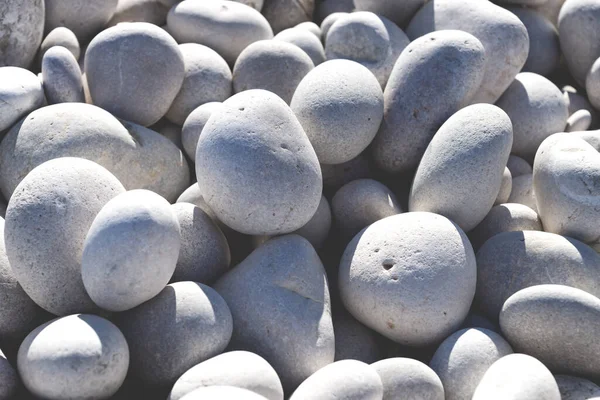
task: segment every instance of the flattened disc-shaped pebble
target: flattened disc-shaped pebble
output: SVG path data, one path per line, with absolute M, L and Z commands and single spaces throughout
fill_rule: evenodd
M 43 106 L 45 101 L 43 88 L 37 76 L 24 68 L 10 67 L 0 67 L 0 132 L 9 128 L 21 118 L 32 111 Z
M 564 373 L 596 379 L 600 376 L 600 344 L 597 339 L 597 333 L 600 328 L 600 299 L 582 290 L 570 286 L 554 285 L 540 285 L 524 289 L 516 293 L 505 302 L 500 313 L 500 326 L 504 335 L 517 351 L 529 354 L 537 358 L 556 373 Z
M 324 268 L 317 254 L 308 241 L 297 235 L 287 235 L 271 239 L 253 252 L 242 262 L 222 277 L 214 286 L 229 304 L 233 316 L 234 328 L 230 348 L 251 351 L 265 358 L 277 372 L 286 391 L 291 392 L 305 379 L 334 360 L 334 333 L 332 324 L 329 291 Z
M 488 240 L 477 253 L 477 291 L 476 298 L 482 311 L 486 312 L 489 317 L 496 320 L 504 302 L 517 291 L 531 286 L 552 283 L 572 286 L 600 296 L 600 256 L 592 248 L 577 240 L 546 232 L 531 231 L 502 232 Z
M 65 27 L 57 27 L 48 33 L 42 42 L 38 54 L 40 63 L 46 51 L 55 46 L 61 46 L 68 49 L 72 53 L 76 60 L 79 60 L 81 53 L 80 45 L 78 40 L 74 33 L 69 29 Z
M 338 164 L 346 162 L 356 157 L 367 148 L 377 133 L 383 117 L 383 94 L 380 86 L 373 74 L 366 68 L 358 63 L 347 60 L 332 60 L 324 63 L 308 73 L 297 87 L 291 102 L 291 108 L 305 131 L 322 164 Z
M 4 400 L 8 400 L 16 398 L 16 396 L 21 385 L 21 381 L 17 372 L 9 362 L 2 352 L 0 350 L 0 399 Z
M 275 40 L 279 40 L 296 45 L 309 55 L 315 67 L 325 61 L 325 51 L 320 39 L 320 35 L 318 36 L 311 31 L 296 27 L 286 29 L 277 34 L 274 38 Z M 317 29 L 320 31 L 317 25 Z
M 401 344 L 413 346 L 436 344 L 458 328 L 468 313 L 475 292 L 476 278 L 475 256 L 466 236 L 458 226 L 443 216 L 431 213 L 415 212 L 392 216 L 376 222 L 354 237 L 343 254 L 339 269 L 339 288 L 342 301 L 350 313 L 368 327 Z
M 137 22 L 124 24 L 106 29 L 95 37 L 87 48 L 85 58 L 85 73 L 91 97 L 94 104 L 105 109 L 120 118 L 146 126 L 152 125 L 165 115 L 180 90 L 185 74 L 184 59 L 174 39 L 162 29 L 149 23 Z
M 316 154 L 300 124 L 289 107 L 274 94 L 263 90 L 252 90 L 235 95 L 223 103 L 223 108 L 213 113 L 199 139 L 196 154 L 196 174 L 206 202 L 222 222 L 241 233 L 256 235 L 270 235 L 291 232 L 305 225 L 313 216 L 319 205 L 322 189 L 322 177 Z
M 356 0 L 354 1 L 357 11 L 369 11 L 387 18 L 396 24 L 400 27 L 405 27 L 410 21 L 413 16 L 426 1 L 427 0 L 406 0 L 402 1 L 390 0 Z
M 197 389 L 183 397 L 181 400 L 266 400 L 266 398 L 252 391 L 236 387 L 228 386 L 212 386 L 208 387 L 204 387 Z
M 532 174 L 533 172 L 532 166 L 528 162 L 522 158 L 511 154 L 507 162 L 507 168 L 510 170 L 512 178 L 514 179 L 522 175 Z
M 386 359 L 371 364 L 381 378 L 383 386 L 383 400 L 392 400 L 400 398 L 409 398 L 415 400 L 444 400 L 444 388 L 440 379 L 433 370 L 423 363 L 414 359 L 397 357 Z
M 446 400 L 456 400 L 471 399 L 478 385 L 488 368 L 500 358 L 513 353 L 511 346 L 497 333 L 484 329 L 463 329 L 451 335 L 439 346 L 430 362 L 430 366 L 439 376 L 443 384 Z
M 559 389 L 551 372 L 539 360 L 524 354 L 510 354 L 496 361 L 487 371 L 480 382 L 471 400 L 561 400 Z
M 313 399 L 332 400 L 352 400 L 356 399 L 369 400 L 382 400 L 383 388 L 381 379 L 374 368 L 367 364 L 356 360 L 341 360 L 328 365 L 320 369 L 304 381 L 294 392 L 289 400 L 309 400 Z
M 181 131 L 181 138 L 182 144 L 186 153 L 191 160 L 195 162 L 196 149 L 199 138 L 203 129 L 213 112 L 221 108 L 222 103 L 218 102 L 210 102 L 201 105 L 192 111 L 188 116 L 184 122 Z
M 266 360 L 258 355 L 247 351 L 231 351 L 216 356 L 193 367 L 184 373 L 177 381 L 173 387 L 167 400 L 179 400 L 184 396 L 200 387 L 205 387 L 227 385 L 250 390 L 270 400 L 283 400 L 284 396 L 282 385 L 276 372 Z
M 169 284 L 155 297 L 135 308 L 118 315 L 118 324 L 130 345 L 132 374 L 146 384 L 157 385 L 172 385 L 184 373 L 192 367 L 223 352 L 230 340 L 232 331 L 232 318 L 231 313 L 224 299 L 211 288 L 202 284 L 188 281 Z
M 27 389 L 39 398 L 56 399 L 109 399 L 119 388 L 125 379 L 129 365 L 129 347 L 121 331 L 112 323 L 98 316 L 86 314 L 75 314 L 51 321 L 37 328 L 26 337 L 19 349 L 17 363 L 19 372 Z
M 427 211 L 443 215 L 457 223 L 465 231 L 471 230 L 483 220 L 493 206 L 502 184 L 503 174 L 510 152 L 513 140 L 511 120 L 502 110 L 495 106 L 486 104 L 477 104 L 462 109 L 449 118 L 438 131 L 424 153 L 413 181 L 409 196 L 409 211 Z
M 61 46 L 55 46 L 47 51 L 42 60 L 42 73 L 44 89 L 48 103 L 52 104 L 68 102 L 85 102 L 81 71 L 76 59 L 69 50 Z
M 107 202 L 125 190 L 119 181 L 103 167 L 88 160 L 73 158 L 59 158 L 42 164 L 29 173 L 17 188 L 8 205 L 4 235 L 6 250 L 12 271 L 24 290 L 39 306 L 56 315 L 66 315 L 78 312 L 97 311 L 96 306 L 85 291 L 81 275 L 81 261 L 85 237 L 96 215 Z
M 485 64 L 485 52 L 481 42 L 468 33 L 457 31 L 443 31 L 429 34 L 412 42 L 397 60 L 384 93 L 384 118 L 372 147 L 374 159 L 378 166 L 388 172 L 411 172 L 416 168 L 429 143 L 441 125 L 458 110 L 468 103 L 480 86 Z
M 558 385 L 561 395 L 561 400 L 600 400 L 600 387 L 592 382 L 582 378 L 566 375 L 554 375 L 555 379 Z
M 178 4 L 171 9 L 167 17 L 167 26 L 170 32 L 179 43 L 199 43 L 207 46 L 219 53 L 232 67 L 241 52 L 250 44 L 254 42 L 273 38 L 273 32 L 268 22 L 258 11 L 244 4 L 231 1 L 203 1 L 187 0 Z
M 34 59 L 43 37 L 44 25 L 44 18 L 47 6 L 45 0 L 3 0 L 0 4 L 0 43 L 0 67 L 9 66 L 28 68 Z
M 436 30 L 453 29 L 462 30 L 471 34 L 481 41 L 485 49 L 485 70 L 480 89 L 471 99 L 471 104 L 480 103 L 494 103 L 508 87 L 525 64 L 529 53 L 529 39 L 526 27 L 514 14 L 488 1 L 470 0 L 459 1 L 451 0 L 432 0 L 425 4 L 416 14 L 411 21 L 406 31 L 411 40 Z
M 315 6 L 315 0 L 264 0 L 264 4 L 261 11 L 273 29 L 274 32 L 277 33 L 285 29 L 290 28 L 302 22 L 311 21 L 312 19 Z
M 64 26 L 73 31 L 81 43 L 87 43 L 95 35 L 104 28 L 116 10 L 118 0 L 46 0 L 45 29 L 48 32 L 59 26 Z

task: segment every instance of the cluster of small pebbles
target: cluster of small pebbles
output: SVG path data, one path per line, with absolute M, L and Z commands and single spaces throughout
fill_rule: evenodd
M 131 400 L 600 400 L 600 0 L 0 0 L 0 400 Z

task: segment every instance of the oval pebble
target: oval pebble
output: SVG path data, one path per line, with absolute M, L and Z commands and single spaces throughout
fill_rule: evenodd
M 117 7 L 118 0 L 45 0 L 46 5 L 45 22 L 45 27 L 46 31 L 50 31 L 59 26 L 64 26 L 70 29 L 77 37 L 80 43 L 87 43 L 95 35 L 104 28 L 111 18 Z
M 311 21 L 306 21 L 308 22 L 303 22 L 295 26 L 295 28 L 302 29 L 310 32 L 314 34 L 319 40 L 319 42 L 321 42 L 322 34 L 321 28 L 316 23 Z
M 592 114 L 588 110 L 584 109 L 580 109 L 568 117 L 565 128 L 565 132 L 570 132 L 585 131 L 589 128 L 592 123 Z
M 561 400 L 600 400 L 600 387 L 592 382 L 585 379 L 567 375 L 555 375 L 555 379 L 558 385 L 561 395 Z
M 0 33 L 2 52 L 0 55 L 0 67 L 9 66 L 28 68 L 34 59 L 37 51 L 43 39 L 44 27 L 44 17 L 47 12 L 48 2 L 44 0 L 3 0 L 0 4 L 0 13 L 3 17 L 0 21 Z
M 537 207 L 536 198 L 533 186 L 533 176 L 531 172 L 527 174 L 521 175 L 514 178 L 513 176 L 511 193 L 507 202 L 508 203 L 515 203 L 522 204 L 532 209 L 537 213 L 538 211 Z
M 184 121 L 181 132 L 181 138 L 184 149 L 189 158 L 194 162 L 195 162 L 196 149 L 199 138 L 203 129 L 213 112 L 221 109 L 223 103 L 217 102 L 209 102 L 201 105 L 192 111 Z
M 348 14 L 348 12 L 339 10 L 341 11 L 331 13 L 321 22 L 320 26 L 322 33 L 322 41 L 325 45 L 328 32 L 332 25 L 340 18 Z M 337 1 L 339 4 L 343 4 L 344 2 L 348 2 L 352 3 L 354 0 L 334 0 L 328 2 L 333 4 L 333 1 Z M 322 5 L 326 5 L 329 3 L 325 0 L 320 3 L 322 7 Z M 338 7 L 344 7 L 342 5 Z
M 494 205 L 502 204 L 507 202 L 509 197 L 512 190 L 512 176 L 509 169 L 505 166 L 504 170 L 501 183 L 500 190 L 496 199 Z
M 513 179 L 522 175 L 532 174 L 533 172 L 532 166 L 528 162 L 522 158 L 511 154 L 507 162 L 507 167 L 510 171 Z
M 43 85 L 47 100 L 49 104 L 53 104 L 71 102 L 85 103 L 81 71 L 76 59 L 69 50 L 61 46 L 56 46 L 46 51 L 42 60 L 42 69 Z
M 274 38 L 275 40 L 279 40 L 296 45 L 306 53 L 311 59 L 315 67 L 325 61 L 325 53 L 323 45 L 320 40 L 320 35 L 318 36 L 307 29 L 303 29 L 296 27 L 286 29 L 278 33 Z M 320 29 L 318 28 L 320 34 Z
M 43 106 L 45 100 L 43 87 L 36 75 L 24 68 L 8 66 L 9 67 L 0 67 L 0 132 L 9 128 L 20 119 L 31 112 Z
M 67 49 L 72 53 L 76 60 L 79 60 L 81 53 L 80 43 L 74 33 L 69 29 L 65 27 L 57 27 L 47 34 L 41 44 L 38 55 L 40 63 L 46 51 L 55 46 L 61 46 Z
M 408 398 L 416 400 L 445 400 L 444 388 L 440 379 L 436 373 L 424 363 L 410 358 L 397 358 L 385 359 L 371 364 L 382 380 L 383 388 L 383 400 L 391 400 L 401 398 Z

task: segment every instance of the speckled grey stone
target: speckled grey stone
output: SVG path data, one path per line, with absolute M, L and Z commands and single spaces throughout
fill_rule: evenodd
M 354 180 L 368 178 L 373 176 L 367 155 L 364 151 L 363 153 L 351 160 L 344 163 L 333 165 L 329 164 L 321 164 L 324 190 L 331 192 L 332 195 L 340 188 L 344 185 Z
M 117 324 L 123 332 L 130 346 L 132 374 L 146 384 L 159 385 L 172 385 L 184 373 L 192 367 L 223 352 L 230 340 L 232 331 L 232 316 L 227 304 L 219 294 L 209 287 L 199 283 L 187 281 L 167 285 L 157 296 L 135 308 L 119 314 Z
M 291 108 L 308 136 L 321 164 L 340 164 L 351 160 L 364 151 L 376 135 L 383 117 L 383 93 L 377 80 L 367 68 L 358 63 L 348 60 L 330 60 L 310 71 L 298 85 L 291 102 Z
M 327 59 L 347 59 L 358 62 L 368 68 L 375 76 L 384 89 L 397 59 L 410 42 L 403 31 L 392 22 L 385 18 L 370 12 L 361 11 L 339 17 L 329 29 L 325 41 L 325 50 Z
M 310 400 L 314 399 L 331 400 L 382 400 L 383 388 L 381 379 L 374 368 L 365 363 L 355 360 L 341 360 L 328 365 L 320 369 L 304 381 L 294 392 L 289 400 Z
M 488 1 L 472 0 L 457 1 L 453 0 L 432 0 L 425 4 L 416 14 L 411 21 L 406 31 L 408 35 L 412 40 L 435 30 L 455 29 L 462 30 L 471 34 L 481 41 L 485 49 L 485 70 L 480 89 L 471 99 L 471 104 L 480 103 L 494 103 L 507 88 L 524 65 L 527 59 L 529 50 L 529 40 L 526 27 L 514 14 Z
M 531 173 L 517 176 L 518 177 L 513 177 L 512 184 L 512 188 L 510 196 L 507 202 L 510 203 L 516 203 L 525 205 L 533 210 L 537 213 L 538 211 L 537 209 L 536 198 L 533 187 L 533 177 Z
M 407 398 L 415 400 L 444 400 L 444 388 L 440 379 L 433 370 L 423 363 L 414 359 L 397 357 L 382 360 L 370 365 L 376 370 L 382 381 L 384 393 L 383 394 L 383 400 L 392 400 L 402 398 Z
M 236 387 L 228 386 L 212 386 L 208 387 L 203 387 L 197 389 L 183 397 L 181 400 L 267 400 L 266 398 L 252 391 Z
M 478 385 L 488 368 L 500 358 L 513 353 L 511 346 L 497 333 L 484 329 L 469 328 L 457 331 L 442 342 L 436 351 L 429 365 L 439 376 L 443 384 L 446 400 L 456 400 L 471 399 Z
M 0 349 L 0 400 L 7 400 L 14 399 L 21 384 L 19 376 L 16 371 L 13 367 L 9 362 Z
M 588 129 L 592 123 L 592 114 L 588 110 L 584 109 L 580 109 L 568 117 L 565 128 L 565 132 L 571 132 L 584 131 Z
M 323 245 L 329 234 L 332 223 L 332 213 L 328 202 L 324 195 L 322 196 L 317 209 L 312 218 L 302 227 L 293 232 L 307 239 L 316 250 L 320 249 Z
M 235 95 L 223 103 L 223 108 L 213 113 L 203 130 L 198 143 L 196 154 L 196 174 L 206 202 L 222 222 L 239 232 L 254 235 L 270 235 L 291 232 L 305 225 L 317 210 L 322 194 L 322 176 L 316 155 L 300 124 L 289 107 L 275 94 L 262 90 L 252 90 Z
M 41 107 L 45 101 L 43 88 L 37 76 L 24 68 L 8 66 L 10 67 L 0 67 L 0 132 L 9 128 L 21 118 L 30 112 Z
M 533 172 L 532 166 L 525 160 L 522 158 L 511 154 L 507 162 L 507 168 L 510 170 L 512 178 L 513 179 L 519 176 L 530 174 L 534 173 Z
M 181 138 L 184 149 L 189 158 L 194 162 L 195 159 L 197 143 L 203 129 L 212 113 L 217 110 L 221 109 L 223 103 L 217 102 L 209 102 L 201 105 L 192 111 L 184 121 L 181 132 Z
M 40 64 L 46 51 L 55 46 L 61 46 L 68 49 L 72 53 L 76 60 L 79 60 L 81 53 L 80 45 L 78 40 L 74 33 L 69 29 L 65 27 L 57 27 L 47 34 L 42 42 L 38 54 Z
M 557 373 L 563 373 L 596 379 L 600 376 L 600 344 L 596 339 L 600 324 L 600 299 L 582 290 L 572 287 L 554 284 L 550 285 L 540 285 L 524 289 L 514 294 L 504 303 L 500 316 L 500 325 L 503 333 L 516 351 L 529 354 L 537 358 L 549 368 Z
M 73 399 L 77 398 L 100 399 L 110 398 L 119 388 L 125 380 L 129 364 L 129 348 L 124 336 L 114 324 L 98 316 L 86 314 L 76 314 L 53 320 L 35 329 L 25 338 L 18 351 L 17 366 L 24 384 L 29 391 L 40 398 L 55 399 Z
M 560 392 L 552 374 L 540 361 L 528 355 L 522 354 L 510 354 L 496 361 L 487 371 L 480 382 L 471 400 L 561 400 Z
M 532 231 L 514 231 L 501 233 L 489 239 L 477 253 L 477 289 L 476 298 L 480 307 L 491 319 L 496 320 L 504 302 L 517 291 L 532 286 L 552 283 L 572 286 L 600 296 L 600 256 L 592 248 L 577 240 L 546 232 Z
M 511 192 L 512 188 L 512 175 L 509 169 L 505 166 L 502 178 L 502 180 L 499 193 L 494 203 L 494 205 L 502 204 L 507 202 Z
M 316 23 L 311 21 L 306 21 L 308 22 L 302 22 L 295 26 L 295 28 L 303 29 L 312 33 L 321 41 L 322 36 L 322 32 L 320 27 Z
M 179 91 L 185 76 L 185 68 L 183 56 L 175 41 L 168 33 L 156 26 L 145 22 L 124 23 L 107 29 L 95 37 L 87 48 L 85 58 L 85 73 L 91 97 L 94 104 L 105 109 L 118 117 L 146 126 L 152 125 L 165 115 Z M 160 55 L 161 63 L 154 61 Z
M 14 275 L 25 291 L 39 306 L 56 315 L 66 315 L 78 312 L 97 311 L 96 307 L 86 292 L 81 277 L 81 260 L 85 237 L 96 215 L 109 200 L 125 190 L 115 177 L 99 165 L 87 160 L 74 158 L 59 158 L 42 164 L 29 173 L 17 188 L 8 205 L 4 235 L 7 255 Z
M 0 4 L 0 14 L 2 17 L 0 20 L 0 48 L 2 48 L 2 53 L 0 53 L 0 67 L 9 66 L 28 68 L 34 59 L 43 37 L 45 9 L 48 7 L 45 0 L 3 0 Z
M 590 381 L 582 378 L 566 375 L 554 375 L 555 379 L 558 385 L 561 395 L 561 400 L 600 400 L 600 387 Z
M 457 112 L 445 122 L 433 138 L 421 160 L 413 181 L 409 196 L 409 211 L 427 211 L 443 215 L 454 221 L 465 231 L 471 230 L 483 220 L 493 206 L 502 185 L 503 173 L 509 156 L 513 137 L 511 121 L 503 111 L 495 106 L 487 104 L 475 104 L 467 107 Z
M 235 93 L 253 89 L 264 89 L 276 94 L 289 105 L 299 83 L 314 67 L 312 60 L 303 50 L 293 44 L 277 40 L 262 40 L 251 44 L 240 54 L 233 69 L 233 88 Z
M 118 0 L 118 4 L 114 13 L 107 25 L 109 26 L 113 26 L 123 22 L 146 22 L 161 26 L 165 24 L 167 15 L 171 7 L 178 3 L 178 0 Z
M 334 333 L 332 324 L 329 291 L 324 268 L 318 256 L 308 241 L 297 235 L 287 235 L 269 240 L 221 278 L 214 286 L 229 304 L 233 316 L 234 328 L 230 348 L 251 351 L 265 358 L 278 373 L 284 388 L 288 392 L 294 389 L 305 379 L 334 360 Z
M 315 6 L 315 0 L 264 0 L 264 4 L 261 11 L 273 29 L 274 32 L 277 33 L 285 29 L 290 28 L 302 22 L 311 21 L 312 19 Z
M 286 29 L 278 33 L 274 38 L 275 40 L 279 40 L 293 44 L 302 49 L 311 59 L 314 65 L 316 66 L 325 61 L 325 53 L 323 45 L 320 40 L 320 35 L 319 37 L 314 33 L 306 29 L 305 29 L 295 27 Z
M 174 38 L 180 43 L 197 43 L 205 45 L 217 51 L 232 67 L 241 52 L 250 44 L 259 40 L 272 39 L 273 32 L 267 20 L 256 10 L 243 4 L 231 1 L 203 1 L 187 0 L 178 4 L 171 9 L 167 17 L 167 25 Z
M 347 310 L 362 323 L 383 335 L 403 345 L 420 346 L 436 344 L 458 328 L 468 313 L 475 292 L 476 280 L 475 256 L 466 235 L 458 226 L 443 216 L 431 213 L 415 212 L 392 216 L 376 222 L 354 237 L 346 248 L 339 265 L 339 286 L 341 298 Z
M 384 94 L 384 118 L 372 147 L 374 159 L 378 166 L 387 172 L 411 172 L 416 168 L 428 145 L 441 125 L 457 111 L 468 103 L 480 86 L 485 64 L 485 51 L 481 42 L 468 33 L 457 31 L 443 31 L 429 34 L 412 42 L 400 56 L 393 70 Z
M 353 0 L 357 11 L 369 11 L 387 18 L 399 26 L 404 27 L 408 24 L 414 15 L 422 6 L 428 0 L 406 0 L 402 1 L 390 0 Z
M 276 372 L 267 361 L 258 355 L 247 351 L 231 351 L 216 356 L 193 367 L 182 375 L 174 385 L 167 400 L 179 400 L 184 396 L 198 388 L 203 387 L 226 385 L 246 389 L 263 396 L 269 400 L 283 400 L 284 396 L 282 385 Z
M 116 10 L 118 0 L 46 0 L 45 27 L 45 31 L 48 32 L 59 26 L 64 26 L 70 29 L 77 37 L 80 43 L 88 43 L 90 39 L 104 28 Z
M 324 18 L 320 26 L 322 33 L 321 40 L 325 45 L 327 35 L 332 25 L 340 18 L 346 16 L 349 12 L 334 12 L 330 14 L 325 18 Z M 321 4 L 327 4 L 327 0 L 321 2 Z M 350 3 L 354 0 L 342 0 Z M 336 1 L 338 0 L 333 0 Z
M 381 357 L 382 353 L 376 333 L 366 327 L 344 310 L 338 310 L 333 312 L 333 323 L 335 335 L 335 361 L 350 359 L 361 361 L 368 364 L 378 361 Z
M 82 79 L 82 74 L 76 59 L 68 49 L 61 46 L 55 46 L 45 52 L 42 62 L 42 69 L 43 85 L 47 100 L 49 104 L 53 104 L 71 102 L 85 102 Z
M 516 203 L 505 203 L 494 206 L 483 220 L 469 234 L 470 240 L 475 250 L 478 250 L 487 240 L 496 235 L 503 232 L 518 231 L 542 231 L 543 229 L 541 221 L 537 213 L 530 208 L 522 204 Z
M 232 84 L 232 73 L 224 59 L 216 52 L 209 47 L 193 43 L 188 43 L 179 45 L 185 64 L 185 77 L 180 90 L 166 114 L 167 118 L 177 124 L 182 125 L 190 113 L 200 105 L 211 102 L 222 102 L 231 96 L 233 91 Z

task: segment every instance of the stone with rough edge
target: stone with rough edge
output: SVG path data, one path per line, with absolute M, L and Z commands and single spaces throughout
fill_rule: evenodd
M 440 379 L 436 373 L 424 363 L 410 358 L 397 357 L 382 360 L 371 364 L 381 378 L 383 386 L 383 400 L 392 400 L 400 398 L 408 398 L 416 400 L 444 400 L 444 388 Z

